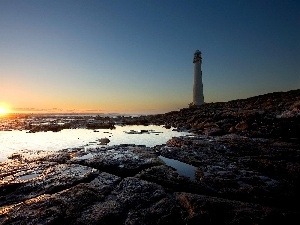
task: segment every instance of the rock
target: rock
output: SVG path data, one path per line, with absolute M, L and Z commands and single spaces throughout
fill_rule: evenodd
M 218 128 L 207 128 L 204 130 L 204 134 L 208 136 L 216 136 L 223 135 L 224 133 L 224 131 L 222 129 Z
M 79 148 L 71 149 L 45 154 L 41 151 L 34 153 L 30 158 L 30 151 L 21 151 L 15 159 L 1 163 L 0 170 L 0 196 L 1 200 L 0 217 L 0 224 L 140 224 L 193 224 L 197 223 L 210 224 L 274 224 L 276 220 L 283 224 L 292 224 L 293 220 L 299 216 L 299 209 L 300 167 L 298 162 L 300 161 L 299 145 L 267 139 L 250 138 L 237 135 L 209 136 L 202 136 L 173 137 L 167 145 L 157 146 L 153 148 L 131 145 L 109 146 L 104 149 L 100 148 L 89 149 Z M 165 164 L 158 158 L 157 154 L 196 166 L 195 181 L 180 175 L 173 169 Z
M 294 191 L 300 186 L 300 180 L 296 171 L 300 171 L 298 160 L 300 161 L 300 155 L 296 145 L 264 139 L 255 139 L 234 135 L 224 135 L 226 136 L 214 137 L 199 136 L 197 137 L 180 137 L 172 138 L 172 145 L 157 147 L 156 150 L 161 155 L 165 157 L 172 158 L 199 168 L 202 174 L 197 181 L 201 183 L 202 190 L 210 191 L 210 195 L 233 199 L 241 201 L 250 200 L 259 203 L 265 203 L 278 206 L 288 207 L 289 204 L 295 204 L 299 199 L 299 195 Z
M 247 130 L 249 127 L 247 123 L 248 122 L 242 121 L 238 123 L 235 127 L 236 130 L 241 131 Z
M 119 146 L 114 146 L 106 148 L 101 151 L 95 151 L 88 157 L 84 157 L 74 158 L 69 161 L 72 163 L 76 163 L 98 169 L 106 172 L 115 174 L 122 177 L 127 176 L 132 176 L 136 174 L 140 171 L 149 167 L 162 164 L 161 160 L 159 160 L 155 154 L 148 148 L 140 146 L 130 145 L 121 145 Z M 85 154 L 89 154 L 86 151 Z
M 107 138 L 102 138 L 97 140 L 99 141 L 101 145 L 106 145 L 111 141 Z
M 23 202 L 0 208 L 0 223 L 3 224 L 76 224 L 76 220 L 81 217 L 83 212 L 88 208 L 101 201 L 104 201 L 104 196 L 109 195 L 113 188 L 120 182 L 120 178 L 106 173 L 100 173 L 96 178 L 87 183 L 81 183 L 69 188 L 53 194 L 44 194 L 30 199 Z
M 228 132 L 231 133 L 235 133 L 237 130 L 234 126 L 230 128 Z
M 169 225 L 184 224 L 184 221 L 181 216 L 181 209 L 173 196 L 168 196 L 164 198 L 147 207 L 140 210 L 130 211 L 125 221 L 125 224 L 145 224 L 149 225 L 153 224 L 164 225 Z
M 163 126 L 167 129 L 170 129 L 171 127 L 171 126 L 167 124 Z
M 177 193 L 176 196 L 181 205 L 185 208 L 186 217 L 183 224 L 271 224 L 295 224 L 294 219 L 296 219 L 297 215 L 296 213 L 288 212 L 286 214 L 282 214 L 279 210 L 254 204 L 235 201 L 230 200 L 191 194 L 189 193 Z
M 78 183 L 93 179 L 99 172 L 95 169 L 80 165 L 70 164 L 72 165 L 63 164 L 59 164 L 52 162 L 43 162 L 21 163 L 13 162 L 13 166 L 5 163 L 1 165 L 5 172 L 1 172 L 0 177 L 2 181 L 0 185 L 0 200 L 0 206 L 20 202 L 43 194 L 54 193 L 72 186 Z
M 173 169 L 165 165 L 160 165 L 162 166 L 155 166 L 142 171 L 135 176 L 141 179 L 156 183 L 161 185 L 166 188 L 170 191 L 187 191 L 197 193 L 207 194 L 211 194 L 212 193 L 209 188 L 210 187 L 206 187 L 200 182 L 193 181 L 186 177 L 182 176 L 181 176 Z
M 197 107 L 185 108 L 175 111 L 163 114 L 151 115 L 142 118 L 149 120 L 149 123 L 160 125 L 171 125 L 179 130 L 187 130 L 197 134 L 216 135 L 223 135 L 229 133 L 235 133 L 242 134 L 248 137 L 261 138 L 279 138 L 285 141 L 292 142 L 299 142 L 300 138 L 299 134 L 300 114 L 299 108 L 300 96 L 300 89 L 283 92 L 276 92 L 244 99 L 240 99 L 227 102 L 207 103 Z M 216 130 L 212 128 L 219 128 L 222 130 Z M 234 126 L 236 128 L 230 128 Z
M 21 154 L 17 153 L 14 153 L 6 158 L 14 160 L 16 159 L 20 161 L 22 160 L 22 158 Z
M 119 184 L 111 193 L 104 202 L 100 202 L 94 205 L 83 212 L 81 217 L 77 219 L 77 223 L 82 224 L 124 224 L 122 221 L 127 221 L 125 224 L 134 224 L 132 220 L 143 221 L 144 218 L 140 216 L 149 206 L 164 199 L 167 195 L 161 186 L 135 178 L 128 177 L 122 180 Z M 144 219 L 146 219 L 151 221 L 151 217 L 150 215 Z M 137 217 L 132 215 L 137 214 Z

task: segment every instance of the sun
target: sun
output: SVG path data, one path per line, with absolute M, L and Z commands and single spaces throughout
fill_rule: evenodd
M 10 113 L 10 110 L 8 106 L 1 104 L 0 105 L 0 117 L 3 116 L 4 116 Z

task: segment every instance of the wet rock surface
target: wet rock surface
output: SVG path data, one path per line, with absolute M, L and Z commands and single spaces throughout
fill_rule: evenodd
M 179 129 L 187 128 L 195 131 L 195 135 L 171 138 L 166 144 L 150 148 L 140 145 L 130 145 L 104 146 L 93 148 L 75 148 L 52 152 L 24 150 L 13 154 L 7 161 L 0 163 L 0 224 L 155 224 L 297 224 L 300 216 L 300 145 L 297 139 L 299 134 L 299 90 L 291 92 L 262 96 L 236 102 L 208 104 L 202 107 L 186 109 L 166 114 L 139 118 L 144 122 L 158 123 L 162 118 L 167 126 L 173 126 Z M 194 168 L 194 179 L 189 178 L 164 162 L 162 157 L 171 159 L 188 164 Z
M 299 217 L 300 213 L 299 201 L 300 175 L 300 151 L 298 145 L 274 140 L 248 138 L 235 135 L 225 136 L 218 137 L 199 136 L 189 137 L 179 137 L 171 139 L 167 144 L 150 148 L 132 145 L 122 145 L 91 149 L 78 148 L 46 153 L 25 151 L 17 153 L 9 160 L 1 163 L 0 183 L 0 224 L 200 224 L 273 224 L 286 223 L 293 224 L 294 219 Z M 179 174 L 175 169 L 167 165 L 158 157 L 160 155 L 191 164 L 196 168 L 194 180 Z
M 170 157 L 197 167 L 196 174 L 196 181 L 209 189 L 211 195 L 238 200 L 249 201 L 262 204 L 288 208 L 297 205 L 299 200 L 299 194 L 296 190 L 300 188 L 300 149 L 298 144 L 294 144 L 267 139 L 259 139 L 243 137 L 235 135 L 227 135 L 218 137 L 210 137 L 204 136 L 172 138 L 165 146 L 156 147 L 162 156 Z

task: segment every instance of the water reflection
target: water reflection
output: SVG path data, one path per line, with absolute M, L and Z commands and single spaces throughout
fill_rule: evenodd
M 88 148 L 99 147 L 101 138 L 107 138 L 111 141 L 106 145 L 132 144 L 141 145 L 145 145 L 148 147 L 152 147 L 156 145 L 160 145 L 166 143 L 170 138 L 178 136 L 187 135 L 190 133 L 184 132 L 178 132 L 171 129 L 167 129 L 162 126 L 157 126 L 151 125 L 147 126 L 135 125 L 133 126 L 116 126 L 116 129 L 98 129 L 94 132 L 96 130 L 84 129 L 65 129 L 58 132 L 51 132 L 53 131 L 43 132 L 29 133 L 25 130 L 21 131 L 17 130 L 9 131 L 0 131 L 0 161 L 6 160 L 8 156 L 17 151 L 22 150 L 34 150 L 55 151 L 68 148 L 83 147 Z M 147 130 L 150 132 L 142 132 Z M 135 132 L 128 132 L 130 131 L 137 131 Z
M 196 169 L 195 167 L 177 160 L 171 159 L 161 156 L 159 156 L 160 159 L 164 161 L 167 165 L 172 167 L 176 170 L 178 174 L 188 177 L 192 180 L 195 180 L 195 175 Z

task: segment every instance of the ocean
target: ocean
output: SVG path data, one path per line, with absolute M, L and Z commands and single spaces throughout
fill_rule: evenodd
M 114 129 L 86 129 L 82 128 L 74 129 L 64 129 L 58 132 L 47 131 L 45 132 L 37 132 L 31 133 L 27 130 L 21 130 L 7 129 L 0 131 L 0 161 L 6 160 L 8 156 L 17 151 L 22 150 L 32 150 L 55 151 L 69 148 L 82 147 L 96 147 L 102 146 L 100 142 L 101 138 L 108 138 L 110 142 L 106 145 L 132 144 L 143 145 L 150 147 L 163 144 L 173 137 L 187 135 L 190 133 L 186 132 L 179 132 L 171 129 L 167 129 L 162 126 L 150 125 L 146 126 L 140 125 L 132 125 L 128 126 L 116 125 Z

